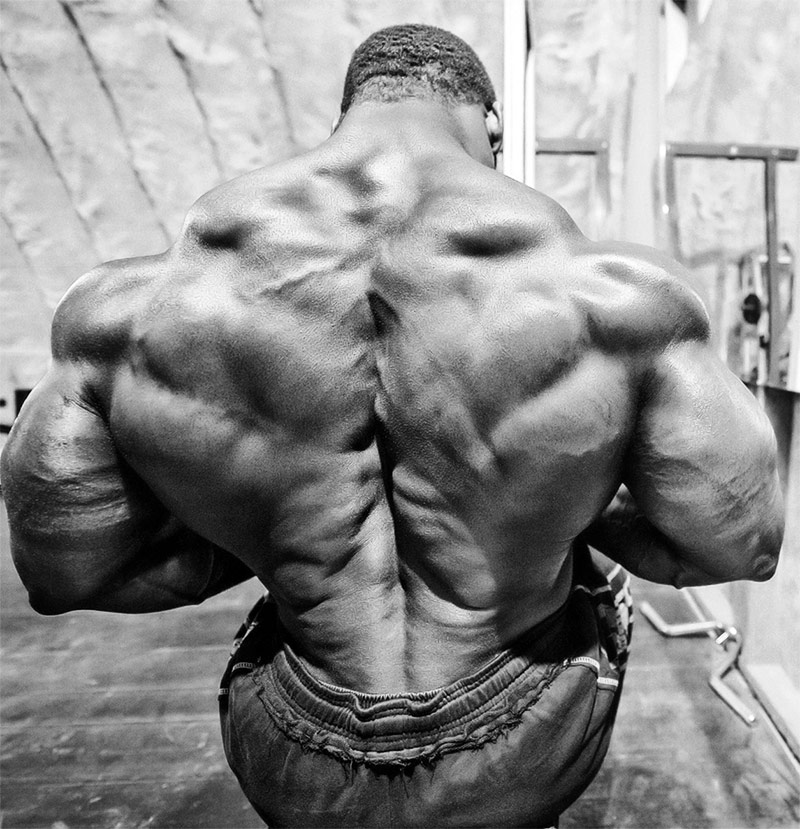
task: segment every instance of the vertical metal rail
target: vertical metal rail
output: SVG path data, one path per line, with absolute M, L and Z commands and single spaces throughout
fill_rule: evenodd
M 653 246 L 657 239 L 658 226 L 654 185 L 660 149 L 664 138 L 664 116 L 666 49 L 664 0 L 638 0 L 629 4 L 634 20 L 633 68 L 628 133 L 624 148 L 625 174 L 621 183 L 622 187 L 621 217 L 624 240 Z
M 786 322 L 784 310 L 779 301 L 779 277 L 778 270 L 779 242 L 777 220 L 777 161 L 773 147 L 769 156 L 764 159 L 764 191 L 766 222 L 767 272 L 767 282 L 769 286 L 768 309 L 769 309 L 768 324 L 769 347 L 767 355 L 767 383 L 772 386 L 780 386 L 778 355 L 774 352 L 778 345 L 779 332 L 783 331 Z
M 503 10 L 504 18 L 504 80 L 503 111 L 505 123 L 503 153 L 503 174 L 521 182 L 525 182 L 525 145 L 526 91 L 529 69 L 528 17 L 526 0 L 504 0 Z
M 524 98 L 524 128 L 523 143 L 524 165 L 524 183 L 531 187 L 535 187 L 536 181 L 536 166 L 535 162 L 536 148 L 536 92 L 535 73 L 536 69 L 533 24 L 527 12 L 528 6 L 526 1 L 526 56 Z

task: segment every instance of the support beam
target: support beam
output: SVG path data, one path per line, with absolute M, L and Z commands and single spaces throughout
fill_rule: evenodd
M 663 41 L 663 17 L 662 0 L 640 0 L 635 4 L 637 11 L 635 85 L 633 95 L 624 192 L 623 234 L 627 241 L 655 246 L 657 239 L 654 191 L 663 135 L 664 80 Z

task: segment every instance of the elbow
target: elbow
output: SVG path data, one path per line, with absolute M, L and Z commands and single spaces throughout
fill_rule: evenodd
M 751 572 L 744 578 L 758 582 L 764 582 L 772 578 L 776 572 L 779 560 L 781 547 L 781 535 L 776 538 L 771 538 L 761 543 L 758 552 L 752 562 Z
M 74 610 L 79 609 L 75 604 L 63 600 L 62 597 L 55 597 L 41 591 L 29 590 L 28 594 L 30 607 L 37 613 L 46 616 L 51 616 L 60 615 Z
M 44 543 L 39 539 L 21 532 L 18 523 L 11 523 L 11 557 L 20 580 L 28 594 L 28 601 L 32 609 L 40 615 L 53 616 L 77 610 L 91 609 L 104 585 L 90 567 L 77 565 L 74 557 L 66 549 L 60 549 L 53 543 Z
M 73 579 L 56 577 L 44 578 L 26 573 L 24 568 L 18 567 L 18 571 L 23 584 L 28 593 L 28 600 L 31 607 L 38 614 L 48 616 L 60 615 L 77 610 L 90 609 L 97 592 L 88 585 L 79 583 Z
M 770 450 L 764 453 L 770 458 L 771 474 L 766 477 L 767 483 L 760 499 L 754 499 L 755 503 L 762 502 L 762 509 L 753 509 L 752 535 L 750 540 L 751 558 L 751 571 L 742 578 L 758 582 L 765 582 L 773 577 L 777 569 L 784 537 L 785 523 L 785 504 L 776 466 L 776 444 L 774 435 L 770 428 L 769 433 Z
M 40 615 L 49 616 L 60 615 L 77 610 L 88 609 L 92 608 L 92 596 L 88 591 L 49 584 L 32 584 L 23 582 L 28 590 L 28 598 L 31 608 Z
M 778 561 L 778 555 L 768 558 L 765 557 L 758 560 L 749 579 L 756 582 L 763 582 L 767 581 L 773 577 L 777 569 Z
M 753 554 L 750 559 L 750 569 L 742 578 L 758 582 L 765 582 L 773 577 L 777 569 L 782 545 L 784 528 L 782 515 L 766 526 L 759 529 L 752 544 Z
M 760 527 L 744 537 L 727 539 L 704 557 L 704 562 L 699 565 L 692 555 L 675 556 L 673 560 L 674 570 L 666 581 L 679 588 L 708 585 L 738 581 L 765 582 L 774 576 L 778 565 L 783 537 L 783 520 L 778 520 L 769 525 Z

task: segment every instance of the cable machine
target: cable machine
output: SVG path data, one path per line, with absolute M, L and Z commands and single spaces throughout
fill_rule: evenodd
M 629 131 L 634 139 L 625 147 L 624 216 L 624 236 L 630 241 L 662 245 L 690 268 L 697 263 L 682 254 L 677 179 L 679 165 L 687 158 L 715 164 L 753 160 L 764 165 L 764 244 L 737 256 L 733 265 L 738 276 L 732 289 L 727 280 L 728 295 L 718 305 L 729 310 L 721 316 L 724 330 L 716 332 L 722 355 L 745 382 L 757 391 L 767 386 L 800 393 L 800 321 L 793 305 L 800 297 L 795 275 L 796 265 L 791 245 L 781 241 L 778 224 L 777 183 L 779 164 L 797 161 L 798 148 L 767 145 L 668 142 L 664 140 L 665 62 L 665 9 L 662 0 L 641 0 L 637 3 L 635 72 L 636 82 L 631 100 Z M 609 178 L 609 142 L 604 136 L 591 139 L 543 137 L 536 117 L 535 32 L 526 0 L 504 0 L 504 111 L 506 126 L 502 172 L 530 186 L 536 186 L 536 155 L 585 155 L 595 159 L 595 215 L 608 216 L 612 209 Z M 642 613 L 663 636 L 710 635 L 725 652 L 725 659 L 709 678 L 711 688 L 749 726 L 757 719 L 723 680 L 730 671 L 738 668 L 744 633 L 728 622 L 719 621 L 692 588 L 681 591 L 698 621 L 672 626 L 645 602 L 639 607 Z

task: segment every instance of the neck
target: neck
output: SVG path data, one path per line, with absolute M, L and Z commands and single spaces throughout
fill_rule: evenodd
M 370 143 L 396 148 L 416 156 L 426 156 L 465 153 L 486 166 L 493 167 L 494 161 L 484 120 L 483 108 L 478 105 L 459 105 L 447 107 L 435 101 L 411 99 L 393 103 L 366 102 L 352 106 L 342 118 L 332 137 L 331 141 Z

